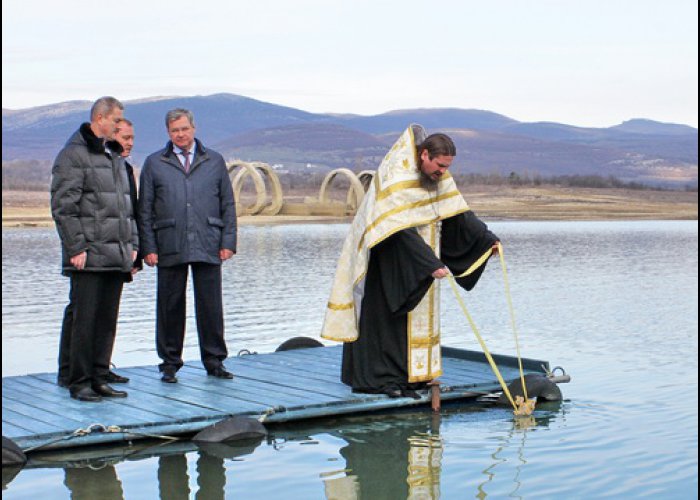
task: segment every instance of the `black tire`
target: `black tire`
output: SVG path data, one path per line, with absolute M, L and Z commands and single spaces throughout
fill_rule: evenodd
M 277 348 L 275 352 L 286 351 L 290 350 L 299 349 L 319 347 L 323 347 L 323 344 L 317 340 L 313 338 L 300 336 L 289 339 L 284 342 Z
M 562 394 L 560 389 L 557 385 L 544 375 L 536 374 L 525 374 L 525 380 L 529 399 L 536 398 L 538 402 L 549 401 L 562 401 Z M 522 382 L 519 378 L 509 384 L 508 389 L 514 399 L 518 396 L 523 396 Z M 499 397 L 498 403 L 504 405 L 510 404 L 505 393 Z
M 23 466 L 27 461 L 27 457 L 16 443 L 10 439 L 2 435 L 2 466 Z

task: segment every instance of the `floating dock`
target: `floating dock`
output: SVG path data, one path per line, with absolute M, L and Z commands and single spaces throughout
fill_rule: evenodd
M 12 440 L 24 451 L 57 449 L 194 433 L 230 416 L 246 416 L 272 423 L 421 405 L 430 408 L 430 391 L 420 391 L 421 399 L 388 397 L 382 394 L 357 394 L 340 381 L 342 345 L 257 354 L 250 354 L 226 359 L 225 366 L 236 375 L 233 380 L 223 380 L 208 376 L 199 362 L 187 363 L 178 373 L 178 384 L 161 383 L 157 366 L 141 366 L 118 369 L 119 373 L 132 379 L 128 384 L 115 386 L 128 391 L 128 398 L 105 398 L 99 403 L 81 402 L 70 398 L 68 390 L 56 385 L 56 372 L 2 378 L 2 435 Z M 482 352 L 443 347 L 443 374 L 440 378 L 442 401 L 472 398 L 502 390 Z M 493 355 L 507 384 L 519 378 L 517 357 Z M 522 358 L 524 373 L 545 373 L 549 371 L 549 362 Z

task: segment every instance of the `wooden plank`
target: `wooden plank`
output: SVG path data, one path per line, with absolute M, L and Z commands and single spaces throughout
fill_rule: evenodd
M 298 368 L 294 369 L 283 370 L 264 362 L 256 363 L 251 361 L 246 363 L 244 367 L 238 364 L 239 368 L 236 372 L 236 376 L 246 379 L 263 380 L 267 376 L 268 382 L 274 384 L 278 387 L 290 389 L 290 393 L 299 394 L 313 394 L 318 402 L 330 401 L 344 398 L 348 395 L 341 390 L 345 387 L 341 384 L 325 384 L 325 386 L 310 380 L 304 376 L 304 371 Z
M 232 380 L 220 380 L 206 375 L 198 376 L 193 380 L 188 381 L 189 385 L 198 387 L 202 390 L 219 394 L 232 395 L 236 393 L 245 392 L 251 397 L 255 396 L 269 403 L 268 406 L 274 406 L 284 399 L 283 406 L 292 406 L 300 404 L 313 404 L 322 402 L 321 398 L 313 394 L 289 389 L 283 392 L 274 380 L 261 380 L 240 372 L 237 377 Z M 187 373 L 188 367 L 183 367 L 179 373 Z M 267 374 L 271 377 L 274 374 Z
M 443 372 L 447 375 L 455 377 L 455 378 L 467 380 L 471 382 L 475 382 L 491 380 L 495 380 L 496 378 L 491 369 L 490 366 L 478 365 L 474 363 L 457 360 L 453 358 L 443 358 Z
M 12 439 L 19 436 L 26 436 L 32 434 L 30 430 L 11 423 L 9 421 L 3 420 L 2 423 L 2 435 Z M 3 411 L 4 414 L 4 408 Z
M 443 356 L 445 356 L 488 364 L 484 352 L 457 348 L 446 346 L 442 347 Z M 492 357 L 499 368 L 505 366 L 518 368 L 518 361 L 516 356 L 504 355 L 491 353 Z M 543 372 L 542 364 L 549 370 L 549 363 L 545 361 L 529 358 L 521 358 L 523 368 L 529 370 L 541 373 Z
M 114 387 L 129 392 L 128 398 L 105 398 L 101 403 L 85 403 L 71 399 L 67 390 L 56 385 L 56 373 L 46 373 L 3 378 L 3 433 L 25 448 L 46 445 L 51 448 L 68 447 L 126 440 L 153 432 L 164 434 L 194 432 L 230 415 L 267 415 L 270 422 L 292 420 L 380 410 L 427 403 L 427 392 L 421 392 L 422 399 L 417 401 L 407 398 L 392 399 L 380 394 L 355 394 L 340 381 L 342 346 L 294 350 L 229 358 L 225 364 L 235 375 L 234 380 L 223 380 L 208 376 L 197 362 L 188 363 L 178 372 L 179 384 L 164 384 L 156 366 L 143 366 L 120 368 L 120 373 L 131 378 L 131 383 Z M 443 348 L 443 366 L 445 374 L 439 379 L 453 390 L 442 395 L 445 400 L 498 390 L 499 386 L 482 353 Z M 518 379 L 519 375 L 516 358 L 500 355 L 496 360 L 506 381 Z M 127 433 L 100 432 L 74 438 L 73 431 L 95 423 L 118 426 Z M 542 361 L 527 360 L 525 371 L 542 372 Z
M 443 356 L 443 375 L 438 378 L 448 385 L 456 387 L 475 387 L 482 383 L 492 382 L 496 379 L 488 364 L 480 363 L 470 360 L 452 358 Z M 281 352 L 276 354 L 281 355 L 275 361 L 285 364 L 291 364 L 293 360 L 301 363 L 310 370 L 314 367 L 334 367 L 337 371 L 336 380 L 340 377 L 340 357 L 342 353 L 342 346 L 328 348 L 317 348 L 301 349 Z M 511 373 L 508 368 L 503 368 L 504 376 L 510 376 Z
M 93 423 L 97 422 L 107 425 L 111 425 L 122 422 L 118 425 L 135 424 L 148 424 L 166 421 L 170 421 L 172 413 L 189 413 L 194 417 L 199 416 L 206 411 L 192 411 L 188 410 L 189 405 L 184 405 L 154 398 L 142 397 L 137 391 L 129 390 L 128 398 L 104 398 L 100 403 L 91 403 L 81 402 L 71 398 L 67 389 L 59 388 L 63 395 L 54 395 L 51 407 L 55 407 L 57 412 L 61 412 L 74 418 L 81 418 L 83 422 Z M 35 385 L 44 384 L 41 380 L 28 380 L 24 383 Z M 108 409 L 102 408 L 106 404 Z
M 154 377 L 151 370 L 145 367 L 141 369 L 142 375 L 134 374 L 134 378 L 143 384 L 150 383 L 150 389 L 169 399 L 188 403 L 226 413 L 258 413 L 275 406 L 275 400 L 264 400 L 252 392 L 243 390 L 238 386 L 231 388 L 224 394 L 218 386 L 205 388 L 201 383 L 196 383 L 184 378 L 180 378 L 177 384 L 168 384 L 161 382 L 159 374 Z M 234 381 L 220 381 L 229 383 Z
M 129 389 L 129 399 L 132 393 L 149 404 L 155 404 L 172 414 L 174 413 L 185 417 L 220 416 L 230 413 L 219 408 L 212 408 L 212 404 L 203 404 L 190 398 L 199 398 L 198 391 L 190 389 L 186 386 L 173 387 L 180 384 L 166 384 L 150 375 L 145 375 L 135 370 L 129 373 L 133 381 L 128 385 L 121 386 Z M 241 400 L 237 410 L 241 413 L 256 413 L 267 408 L 266 406 Z
M 149 424 L 155 422 L 166 421 L 170 419 L 169 413 L 161 414 L 126 403 L 127 398 L 105 398 L 101 401 L 96 403 L 79 401 L 70 397 L 67 389 L 61 389 L 65 394 L 44 394 L 44 408 L 62 416 L 78 424 L 70 428 L 70 424 L 63 428 L 74 430 L 79 427 L 95 423 L 100 423 L 106 425 L 115 425 L 120 422 L 141 423 Z M 16 387 L 12 392 L 25 396 L 32 395 L 23 391 L 22 386 Z M 38 381 L 26 380 L 26 385 L 42 383 Z
M 4 397 L 3 396 L 2 405 L 2 411 L 3 419 L 14 425 L 23 427 L 28 429 L 33 434 L 55 433 L 63 430 L 62 428 L 55 425 L 38 420 L 29 415 L 16 411 L 14 407 L 7 405 Z
M 258 394 L 265 395 L 273 399 L 278 398 L 280 394 L 280 387 L 285 387 L 283 395 L 293 397 L 289 401 L 290 405 L 301 404 L 317 404 L 327 402 L 331 400 L 329 396 L 304 389 L 295 389 L 285 385 L 285 379 L 277 376 L 274 372 L 262 371 L 253 367 L 248 366 L 244 370 L 238 369 L 236 378 L 233 380 L 219 380 L 215 378 L 204 375 L 205 379 L 205 384 L 210 384 L 214 383 L 220 386 L 220 390 L 226 392 L 233 387 L 242 388 Z
M 295 364 L 291 364 L 287 361 L 258 355 L 243 356 L 241 363 L 258 363 L 262 366 L 266 366 L 273 370 L 277 370 L 281 373 L 290 373 L 299 376 L 303 376 L 313 380 L 333 384 L 340 382 L 340 368 L 330 367 L 325 366 L 321 367 L 306 364 L 302 362 Z
M 336 373 L 320 374 L 314 371 L 310 371 L 305 369 L 301 370 L 297 367 L 277 364 L 275 359 L 259 357 L 255 355 L 244 356 L 242 363 L 254 364 L 262 369 L 274 370 L 281 374 L 291 378 L 291 383 L 299 384 L 300 387 L 313 387 L 320 392 L 332 394 L 338 394 L 345 397 L 351 397 L 355 396 L 349 387 L 340 381 L 340 370 Z

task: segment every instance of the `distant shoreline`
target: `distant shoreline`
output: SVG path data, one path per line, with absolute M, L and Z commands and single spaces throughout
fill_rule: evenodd
M 467 186 L 462 191 L 471 208 L 482 218 L 487 220 L 698 220 L 698 192 L 554 187 Z M 33 191 L 2 191 L 2 227 L 50 227 L 54 224 L 50 215 L 48 193 Z M 312 223 L 341 223 L 351 221 L 352 217 L 294 215 L 279 215 L 275 216 L 239 216 L 239 225 L 258 225 Z

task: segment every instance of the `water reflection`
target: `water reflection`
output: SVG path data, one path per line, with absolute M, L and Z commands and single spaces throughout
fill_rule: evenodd
M 512 482 L 513 488 L 508 493 L 508 498 L 522 498 L 519 492 L 522 485 L 521 476 L 523 470 L 528 463 L 525 452 L 528 433 L 534 431 L 538 427 L 545 428 L 549 426 L 551 421 L 559 415 L 565 415 L 561 400 L 554 402 L 538 403 L 537 412 L 530 415 L 513 416 L 512 425 L 505 435 L 499 438 L 500 443 L 490 456 L 493 462 L 481 472 L 486 478 L 478 484 L 476 498 L 484 499 L 488 497 L 487 486 L 497 477 L 497 469 L 502 465 L 509 465 L 503 468 L 502 472 L 498 472 L 499 477 L 509 473 L 509 468 L 513 466 L 510 462 L 514 463 L 514 467 Z M 515 456 L 515 460 L 509 460 L 508 456 Z M 506 481 L 501 481 L 504 485 Z
M 440 498 L 440 472 L 442 452 L 442 441 L 439 434 L 440 416 L 421 413 L 413 413 L 402 417 L 372 421 L 346 426 L 334 434 L 348 443 L 339 450 L 340 455 L 344 458 L 347 472 L 345 477 L 324 480 L 326 497 L 330 499 L 390 498 Z
M 184 454 L 180 455 L 162 456 L 158 459 L 158 473 L 159 499 L 186 500 L 189 498 L 190 491 L 189 487 L 188 464 L 186 456 Z
M 27 469 L 61 467 L 65 474 L 63 485 L 70 498 L 99 498 L 107 500 L 129 498 L 135 487 L 139 497 L 167 499 L 223 499 L 243 494 L 265 496 L 294 484 L 301 493 L 299 481 L 316 482 L 303 487 L 317 494 L 320 486 L 326 499 L 358 500 L 363 498 L 412 499 L 432 499 L 461 497 L 468 493 L 479 498 L 503 495 L 503 485 L 508 485 L 508 496 L 518 497 L 521 486 L 521 474 L 528 464 L 527 439 L 530 432 L 543 429 L 565 412 L 555 404 L 543 405 L 530 419 L 513 419 L 509 410 L 475 405 L 447 404 L 438 415 L 426 409 L 401 411 L 388 414 L 351 416 L 271 426 L 267 440 L 212 443 L 139 441 L 128 447 L 99 447 L 67 452 L 56 451 L 31 454 Z M 501 430 L 495 444 L 491 440 L 481 456 L 470 444 L 466 453 L 454 431 L 455 426 L 466 427 L 464 438 L 478 439 L 479 422 L 497 423 Z M 130 463 L 139 462 L 139 476 L 135 478 Z M 140 488 L 141 484 L 153 486 L 157 482 L 151 494 Z M 470 470 L 475 474 L 464 484 L 464 473 Z M 3 489 L 13 479 L 3 473 Z M 449 428 L 450 439 L 444 437 L 445 427 Z M 447 476 L 444 469 L 449 464 L 452 470 Z M 299 467 L 290 467 L 288 461 Z
M 138 454 L 135 446 L 116 453 L 112 466 L 126 498 L 158 498 L 161 492 L 188 492 L 191 499 L 206 482 L 228 498 L 260 497 L 324 498 L 327 483 L 344 477 L 350 492 L 374 492 L 373 487 L 391 489 L 391 498 L 409 494 L 410 437 L 439 437 L 443 448 L 431 450 L 433 463 L 417 475 L 434 485 L 426 495 L 445 498 L 486 497 L 577 498 L 657 496 L 661 498 L 697 497 L 698 240 L 696 222 L 664 222 L 528 223 L 494 223 L 492 227 L 504 240 L 523 356 L 541 358 L 564 367 L 575 379 L 562 389 L 571 402 L 556 410 L 538 405 L 534 426 L 514 422 L 510 410 L 462 408 L 455 412 L 443 406 L 439 428 L 431 428 L 426 416 L 373 418 L 359 417 L 309 424 L 299 441 L 289 429 L 274 428 L 275 440 L 261 444 L 248 455 L 226 457 L 185 443 L 175 443 Z M 243 348 L 267 353 L 292 336 L 315 336 L 320 329 L 325 302 L 347 226 L 242 228 L 240 256 L 226 268 L 227 332 L 231 354 Z M 3 230 L 3 376 L 55 370 L 59 324 L 67 296 L 66 281 L 57 270 L 57 234 L 52 230 Z M 125 292 L 114 360 L 118 366 L 153 364 L 154 270 L 145 270 Z M 469 302 L 493 352 L 511 354 L 513 347 L 500 270 L 496 264 Z M 64 471 L 69 465 L 35 464 L 19 472 L 3 468 L 3 498 L 69 498 Z M 470 349 L 478 348 L 449 289 L 441 307 L 443 344 Z M 402 465 L 394 470 L 371 456 L 400 448 Z M 172 470 L 158 483 L 160 457 L 179 457 L 180 465 L 162 464 L 163 471 Z M 376 470 L 363 466 L 355 449 L 364 447 Z M 195 337 L 188 345 L 188 359 L 199 359 Z M 372 440 L 365 424 L 382 432 L 385 440 Z M 200 459 L 203 453 L 219 459 L 218 464 Z M 104 461 L 89 464 L 96 470 L 104 465 Z M 417 424 L 416 435 L 405 428 Z M 394 438 L 388 428 L 399 428 Z
M 99 467 L 92 467 L 76 468 L 68 467 L 64 469 L 65 473 L 64 484 L 70 493 L 73 500 L 91 500 L 97 498 L 105 500 L 120 500 L 124 498 L 124 494 L 121 482 L 118 477 L 114 466 L 110 464 L 106 464 Z

